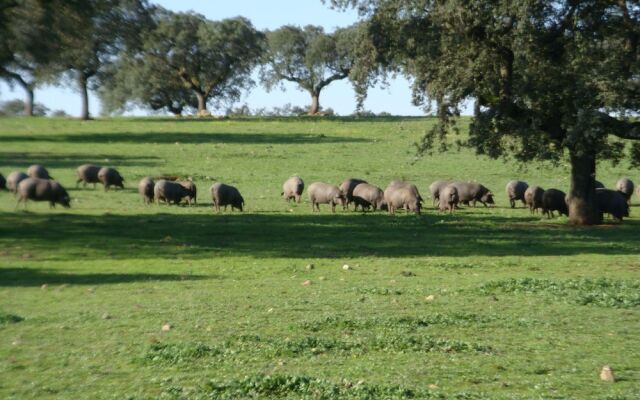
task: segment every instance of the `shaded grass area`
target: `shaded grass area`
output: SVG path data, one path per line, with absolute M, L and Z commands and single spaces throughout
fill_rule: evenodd
M 359 137 L 329 136 L 322 133 L 315 134 L 301 133 L 274 134 L 264 133 L 255 133 L 193 132 L 186 133 L 176 132 L 159 132 L 155 133 L 139 132 L 123 132 L 115 133 L 106 132 L 102 133 L 86 133 L 81 135 L 57 134 L 18 136 L 20 135 L 2 135 L 3 139 L 12 142 L 68 142 L 72 141 L 77 143 L 110 144 L 122 143 L 127 144 L 144 144 L 148 143 L 167 144 L 183 143 L 188 144 L 198 144 L 202 143 L 213 144 L 219 143 L 232 144 L 259 144 L 298 145 L 329 144 L 370 143 L 371 139 Z
M 147 274 L 125 273 L 87 273 L 83 274 L 73 273 L 62 273 L 55 270 L 49 270 L 41 268 L 15 267 L 17 268 L 4 267 L 0 269 L 0 286 L 38 286 L 44 283 L 50 284 L 83 285 L 91 285 L 159 281 L 183 281 L 205 279 L 206 277 L 201 275 L 183 274 L 155 274 L 151 273 Z
M 46 215 L 19 212 L 11 214 L 0 212 L 0 217 L 5 223 L 0 228 L 1 241 L 6 252 L 12 252 L 12 247 L 17 244 L 39 253 L 44 259 L 63 259 L 80 254 L 118 259 L 137 258 L 151 258 L 170 255 L 179 255 L 186 258 L 198 258 L 232 254 L 242 254 L 256 257 L 335 258 L 370 256 L 384 257 L 437 256 L 556 256 L 586 253 L 617 255 L 636 255 L 640 238 L 640 228 L 635 221 L 614 227 L 575 228 L 556 224 L 525 226 L 513 223 L 513 218 L 468 215 L 455 217 L 443 222 L 441 217 L 436 215 L 407 215 L 389 216 L 385 214 L 301 215 L 260 214 L 212 215 L 185 215 L 167 214 L 145 215 L 82 215 L 76 214 Z
M 152 166 L 158 164 L 158 157 L 150 156 L 138 156 L 134 157 L 115 154 L 92 153 L 82 154 L 59 154 L 43 152 L 6 152 L 0 151 L 0 168 L 15 165 L 27 165 L 36 164 L 45 165 L 49 168 L 66 168 L 74 170 L 79 166 L 86 163 L 107 163 L 121 166 L 134 165 L 145 165 Z

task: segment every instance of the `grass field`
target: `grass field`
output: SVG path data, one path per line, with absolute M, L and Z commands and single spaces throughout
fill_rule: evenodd
M 422 118 L 333 119 L 255 119 L 212 121 L 159 119 L 70 120 L 64 119 L 0 119 L 0 174 L 41 163 L 70 190 L 72 209 L 50 209 L 46 203 L 29 203 L 28 211 L 14 210 L 16 200 L 7 192 L 0 193 L 0 398 L 139 399 L 246 398 L 335 399 L 455 398 L 462 399 L 640 399 L 640 228 L 638 198 L 624 223 L 582 228 L 567 226 L 565 217 L 548 221 L 521 208 L 509 209 L 503 186 L 514 177 L 546 187 L 568 190 L 568 165 L 532 164 L 526 167 L 478 157 L 466 149 L 417 159 L 412 144 L 433 121 Z M 451 217 L 428 208 L 421 216 L 347 211 L 313 213 L 308 202 L 288 204 L 279 197 L 283 180 L 297 173 L 308 183 L 319 180 L 338 184 L 347 177 L 359 177 L 384 187 L 392 178 L 414 181 L 426 198 L 430 182 L 439 178 L 476 179 L 492 189 L 497 197 L 497 208 L 465 208 Z M 144 206 L 136 191 L 139 178 L 163 174 L 192 176 L 199 187 L 198 206 Z M 75 188 L 75 167 L 88 162 L 117 167 L 126 179 L 125 191 Z M 237 186 L 246 200 L 246 212 L 214 214 L 207 191 L 215 179 Z M 609 187 L 622 175 L 640 182 L 640 173 L 602 163 L 597 177 Z M 598 379 L 602 365 L 611 365 L 618 381 L 609 384 Z

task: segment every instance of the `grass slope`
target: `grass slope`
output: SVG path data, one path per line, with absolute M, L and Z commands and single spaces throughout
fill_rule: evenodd
M 624 224 L 584 228 L 568 227 L 564 218 L 549 221 L 520 208 L 510 209 L 503 189 L 508 180 L 518 178 L 546 187 L 568 189 L 568 168 L 537 164 L 523 166 L 479 157 L 467 150 L 416 158 L 412 145 L 433 121 L 421 118 L 332 119 L 251 119 L 216 121 L 149 119 L 116 119 L 88 121 L 14 118 L 0 120 L 0 172 L 4 174 L 40 162 L 71 191 L 72 210 L 50 209 L 47 204 L 30 203 L 27 211 L 14 211 L 15 199 L 6 192 L 0 194 L 0 398 L 213 398 L 370 399 L 409 398 L 530 398 L 637 399 L 640 376 L 640 279 L 640 225 L 637 206 Z M 308 184 L 318 180 L 337 183 L 348 177 L 359 177 L 383 187 L 397 177 L 415 182 L 426 197 L 429 183 L 438 178 L 476 179 L 492 189 L 497 196 L 497 208 L 465 208 L 452 217 L 427 209 L 422 216 L 331 212 L 312 213 L 309 203 L 287 204 L 279 198 L 283 180 L 298 173 Z M 200 190 L 198 207 L 143 206 L 134 186 L 142 176 L 162 174 L 193 176 Z M 101 188 L 75 188 L 75 167 L 86 162 L 116 166 L 126 178 L 126 190 L 104 193 Z M 247 202 L 245 213 L 213 214 L 207 192 L 214 179 L 238 186 Z M 610 187 L 623 174 L 639 181 L 638 172 L 600 164 L 598 178 Z M 604 364 L 611 365 L 619 381 L 613 384 L 600 381 L 597 375 Z

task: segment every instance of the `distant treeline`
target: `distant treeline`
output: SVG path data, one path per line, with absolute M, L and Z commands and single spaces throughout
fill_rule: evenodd
M 42 115 L 42 107 L 35 103 L 35 89 L 41 84 L 70 85 L 80 92 L 82 103 L 82 119 L 90 118 L 88 91 L 95 91 L 101 100 L 104 114 L 120 113 L 134 107 L 138 107 L 180 115 L 185 112 L 209 115 L 207 108 L 229 109 L 239 99 L 242 92 L 253 87 L 252 73 L 259 68 L 260 81 L 269 91 L 284 81 L 294 82 L 300 89 L 309 93 L 311 105 L 303 111 L 314 115 L 322 110 L 319 100 L 322 89 L 334 81 L 350 78 L 355 56 L 357 39 L 366 37 L 361 24 L 339 29 L 329 35 L 319 26 L 284 26 L 274 31 L 260 32 L 243 16 L 214 22 L 195 12 L 177 13 L 149 3 L 145 0 L 88 0 L 84 1 L 44 0 L 4 1 L 0 8 L 0 77 L 11 86 L 20 86 L 26 92 L 23 115 Z M 11 104 L 4 114 L 11 114 L 16 104 Z

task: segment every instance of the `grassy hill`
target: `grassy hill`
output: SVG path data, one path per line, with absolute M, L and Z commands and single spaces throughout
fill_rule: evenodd
M 503 187 L 515 177 L 548 188 L 568 189 L 568 167 L 535 163 L 526 166 L 478 157 L 469 149 L 416 158 L 413 144 L 433 121 L 427 118 L 178 120 L 170 119 L 115 119 L 88 121 L 14 118 L 0 120 L 0 174 L 39 163 L 70 190 L 72 209 L 50 209 L 46 203 L 29 203 L 27 211 L 15 210 L 15 198 L 5 191 L 0 194 L 0 398 L 266 398 L 316 399 L 461 398 L 555 398 L 636 399 L 640 377 L 640 257 L 640 225 L 637 205 L 624 223 L 585 228 L 567 227 L 566 217 L 550 220 L 509 205 Z M 496 208 L 464 208 L 451 217 L 428 208 L 420 215 L 342 212 L 332 215 L 327 205 L 314 214 L 308 201 L 290 205 L 280 198 L 282 181 L 296 173 L 308 184 L 317 180 L 338 184 L 347 177 L 359 177 L 383 187 L 394 178 L 415 182 L 426 199 L 430 182 L 443 178 L 479 181 L 492 189 L 498 199 Z M 144 205 L 136 190 L 138 179 L 148 175 L 192 176 L 199 188 L 197 207 Z M 101 187 L 75 188 L 75 167 L 87 162 L 116 167 L 125 178 L 126 190 L 104 192 Z M 246 200 L 246 212 L 213 213 L 208 189 L 216 179 L 238 187 Z M 601 164 L 598 178 L 610 187 L 622 175 L 640 183 L 640 175 L 622 165 Z M 610 364 L 618 380 L 612 384 L 599 380 L 601 366 Z

